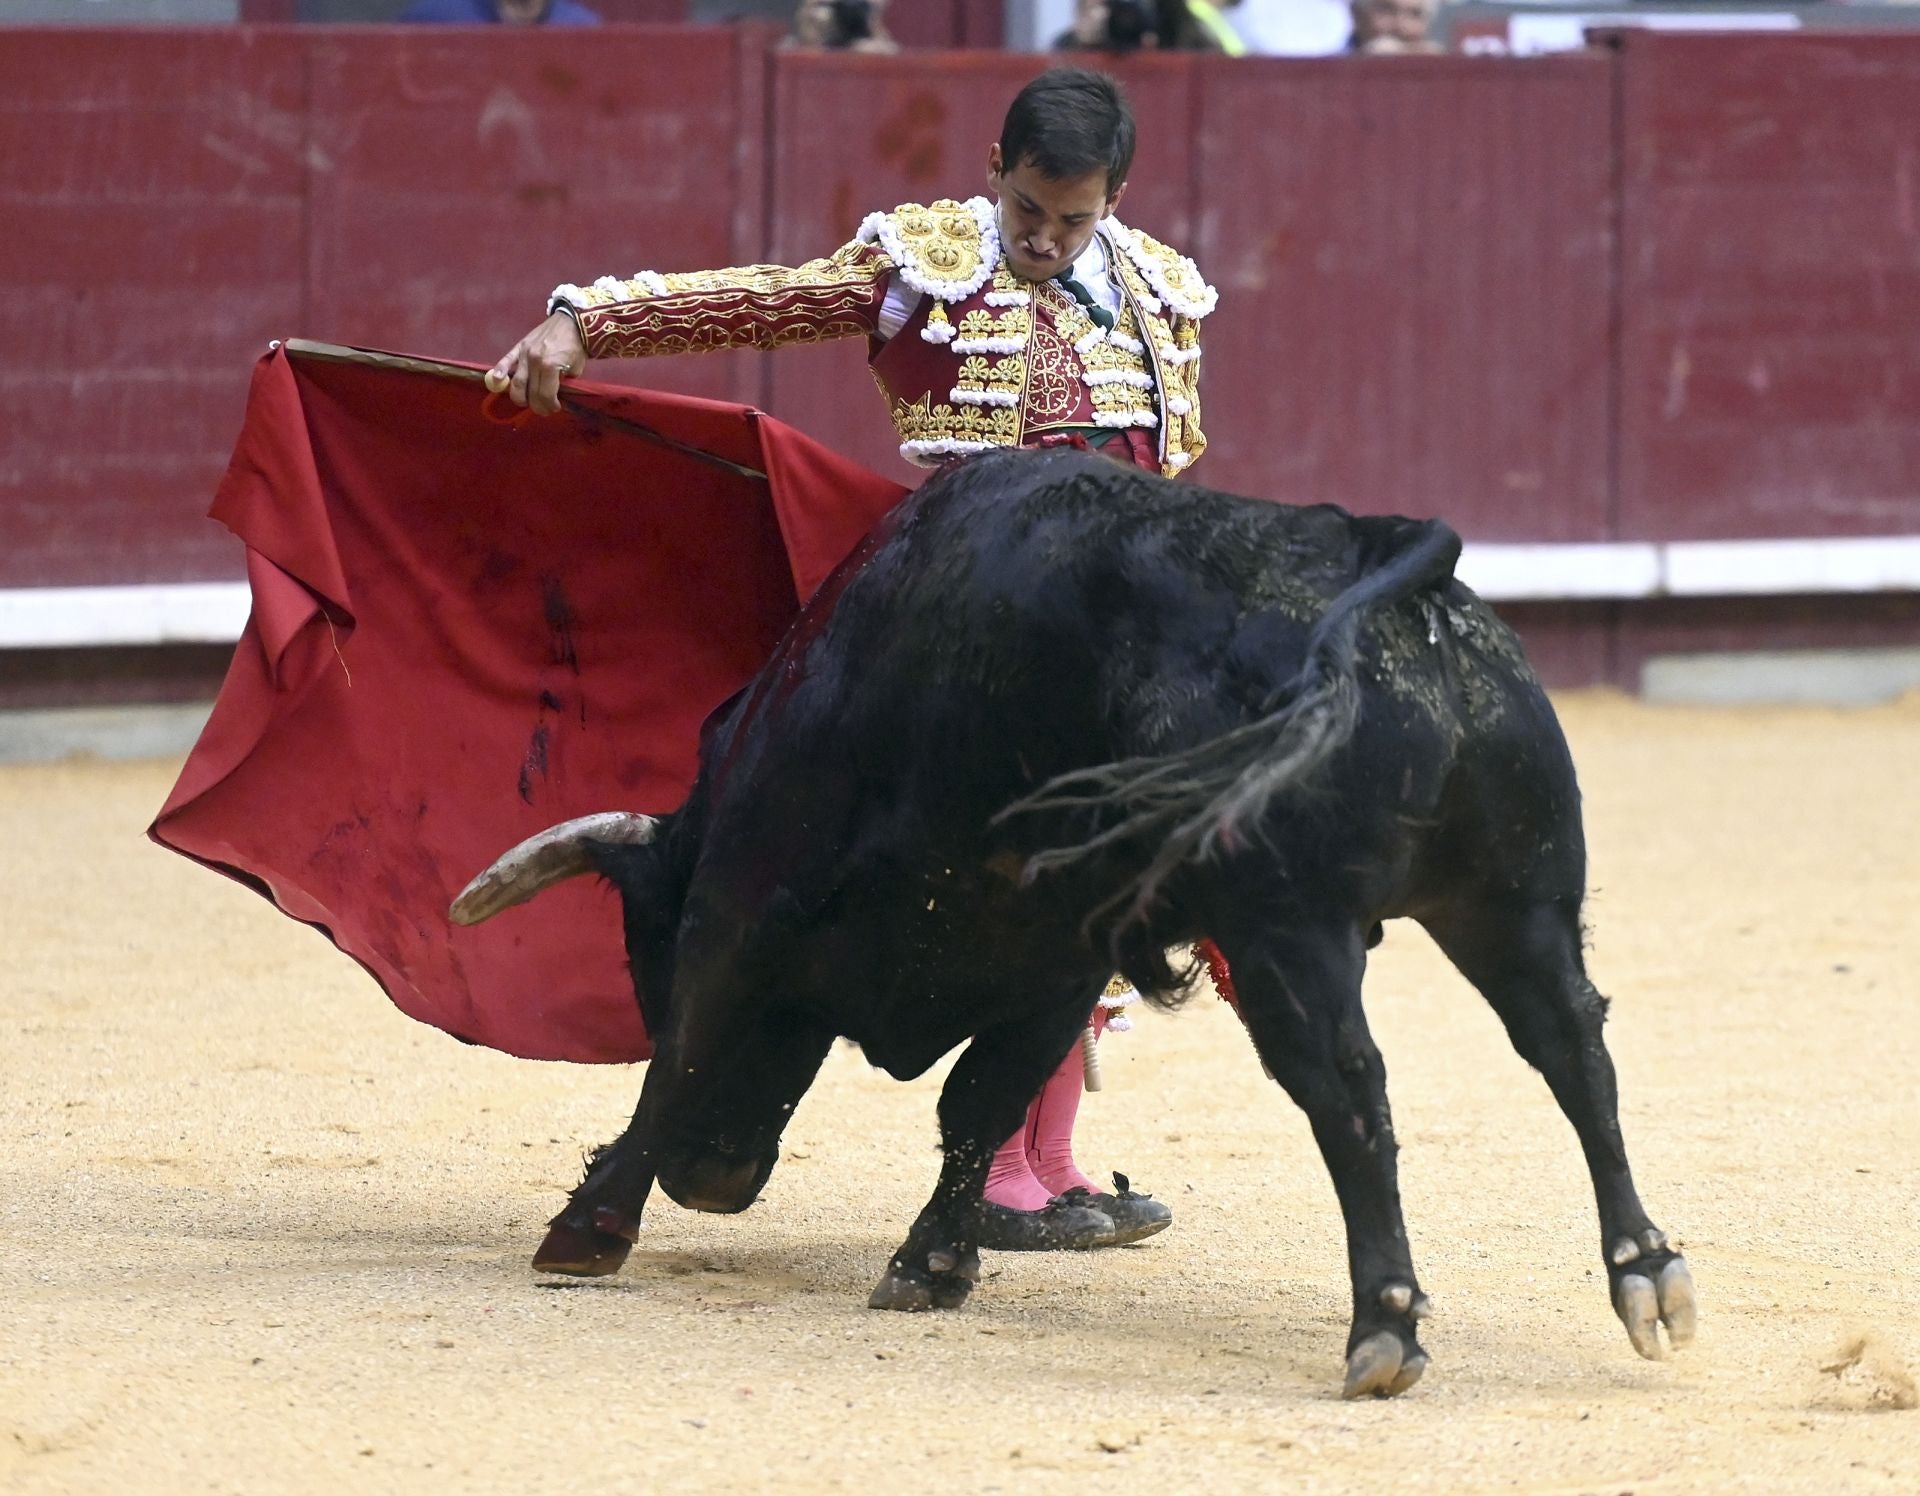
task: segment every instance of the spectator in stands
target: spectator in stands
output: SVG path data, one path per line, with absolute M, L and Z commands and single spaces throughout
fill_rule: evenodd
M 1245 55 L 1313 56 L 1338 54 L 1348 50 L 1353 28 L 1350 0 L 1223 0 L 1223 17 L 1242 41 Z
M 1370 54 L 1416 54 L 1437 52 L 1442 49 L 1432 35 L 1434 0 L 1352 0 L 1352 34 L 1350 49 L 1355 52 Z
M 1053 42 L 1058 50 L 1100 50 L 1115 53 L 1152 49 L 1226 52 L 1237 55 L 1245 50 L 1233 28 L 1225 20 L 1220 6 L 1208 0 L 1076 0 L 1074 25 Z
M 412 0 L 396 19 L 404 23 L 535 25 L 573 26 L 599 24 L 601 18 L 577 0 Z
M 889 54 L 899 51 L 898 44 L 887 31 L 885 23 L 886 0 L 801 0 L 795 11 L 790 32 L 781 45 L 786 49 L 833 50 Z

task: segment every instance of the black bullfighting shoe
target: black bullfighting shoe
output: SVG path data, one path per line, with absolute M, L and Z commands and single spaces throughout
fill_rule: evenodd
M 1157 1234 L 1172 1224 L 1171 1208 L 1147 1194 L 1132 1191 L 1127 1176 L 1116 1172 L 1113 1176 L 1117 1192 L 1092 1194 L 1082 1189 L 1071 1190 L 1061 1198 L 1077 1205 L 1085 1205 L 1107 1216 L 1115 1229 L 1111 1237 L 1095 1244 L 1101 1246 L 1127 1245 Z
M 978 1246 L 992 1250 L 1017 1251 L 1082 1250 L 1111 1244 L 1115 1231 L 1114 1222 L 1103 1211 L 1056 1196 L 1042 1210 L 1021 1211 L 982 1200 Z

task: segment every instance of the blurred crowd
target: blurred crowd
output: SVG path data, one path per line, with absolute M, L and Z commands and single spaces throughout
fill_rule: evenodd
M 1124 52 L 1157 49 L 1216 52 L 1231 55 L 1323 55 L 1346 51 L 1417 52 L 1438 50 L 1431 33 L 1435 0 L 1075 0 L 1072 23 L 1052 42 L 1056 50 Z M 789 45 L 825 49 L 894 50 L 885 17 L 888 0 L 801 0 L 794 15 Z
M 1120 53 L 1144 50 L 1206 51 L 1232 55 L 1325 55 L 1343 52 L 1416 53 L 1439 50 L 1432 33 L 1436 0 L 1074 0 L 1071 24 L 1052 43 L 1057 50 Z M 788 48 L 890 53 L 899 49 L 887 24 L 888 0 L 791 0 L 785 4 L 745 8 L 789 18 Z M 601 18 L 583 0 L 411 0 L 397 18 L 411 22 L 577 25 L 594 23 Z
M 1073 25 L 1054 42 L 1057 49 L 1121 52 L 1146 48 L 1220 52 L 1230 55 L 1323 55 L 1349 51 L 1421 52 L 1439 50 L 1431 35 L 1435 0 L 1077 0 Z
M 0 0 L 0 35 L 9 24 L 186 22 L 421 23 L 572 27 L 630 23 L 667 24 L 770 23 L 784 31 L 786 49 L 867 53 L 948 47 L 1119 54 L 1162 49 L 1239 56 L 1459 53 L 1530 55 L 1587 48 L 1592 28 L 1639 27 L 1754 31 L 1913 29 L 1920 26 L 1920 0 L 500 0 Z

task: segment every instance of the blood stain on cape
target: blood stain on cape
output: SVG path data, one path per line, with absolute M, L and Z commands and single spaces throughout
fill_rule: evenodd
M 551 634 L 552 657 L 555 663 L 566 665 L 576 676 L 581 672 L 573 632 L 573 613 L 564 588 L 558 578 L 548 577 L 543 580 L 543 607 L 546 622 Z

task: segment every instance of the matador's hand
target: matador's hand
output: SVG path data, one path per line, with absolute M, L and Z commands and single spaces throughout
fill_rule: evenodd
M 503 380 L 513 402 L 542 414 L 551 414 L 559 409 L 558 391 L 560 378 L 581 374 L 586 364 L 586 351 L 577 323 L 564 312 L 555 312 L 514 345 L 487 374 L 489 388 L 499 388 Z

